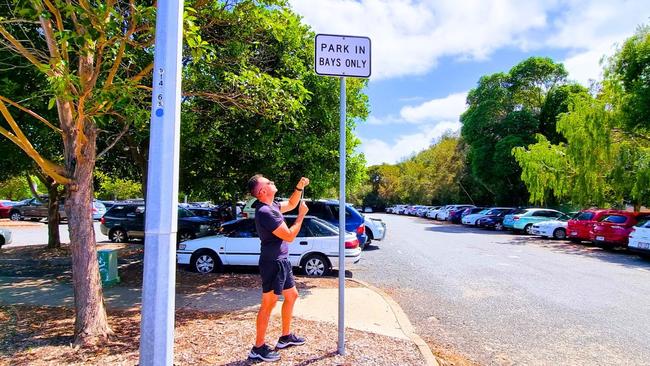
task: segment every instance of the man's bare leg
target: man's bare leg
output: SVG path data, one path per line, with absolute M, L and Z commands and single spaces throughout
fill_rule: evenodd
M 299 295 L 297 290 L 295 286 L 291 288 L 283 291 L 284 301 L 282 307 L 282 336 L 289 335 L 294 305 Z
M 278 297 L 273 291 L 271 291 L 262 294 L 261 305 L 257 316 L 256 327 L 256 340 L 255 347 L 261 347 L 265 342 L 265 336 L 268 326 L 271 313 L 277 301 Z

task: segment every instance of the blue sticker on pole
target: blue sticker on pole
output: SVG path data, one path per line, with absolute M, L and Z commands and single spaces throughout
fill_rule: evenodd
M 163 109 L 160 108 L 155 111 L 155 115 L 158 117 L 162 117 L 164 113 Z

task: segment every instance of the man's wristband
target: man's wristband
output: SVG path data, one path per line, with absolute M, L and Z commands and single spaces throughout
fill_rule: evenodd
M 300 189 L 296 187 L 294 189 L 297 191 L 303 191 L 303 189 Z

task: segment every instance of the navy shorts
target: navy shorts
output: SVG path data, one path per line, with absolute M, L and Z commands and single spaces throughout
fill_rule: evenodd
M 295 286 L 295 282 L 292 270 L 292 265 L 288 259 L 269 260 L 264 260 L 259 262 L 259 268 L 262 281 L 262 288 L 264 293 L 272 291 L 277 295 L 281 295 L 283 290 L 289 289 Z

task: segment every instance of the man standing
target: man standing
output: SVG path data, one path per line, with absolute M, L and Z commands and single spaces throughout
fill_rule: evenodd
M 298 297 L 292 270 L 292 266 L 288 258 L 288 244 L 294 240 L 300 230 L 304 217 L 308 211 L 307 206 L 301 200 L 301 194 L 305 186 L 309 184 L 309 178 L 301 178 L 288 202 L 275 203 L 274 200 L 277 189 L 274 183 L 261 175 L 255 175 L 248 181 L 248 188 L 250 192 L 258 201 L 254 204 L 256 229 L 261 241 L 261 247 L 259 263 L 260 275 L 262 279 L 262 299 L 256 322 L 257 329 L 255 344 L 249 354 L 249 358 L 272 362 L 280 360 L 280 355 L 269 347 L 265 342 L 265 336 L 271 314 L 280 294 L 285 298 L 282 307 L 282 334 L 275 347 L 281 349 L 291 346 L 303 345 L 306 340 L 290 332 L 294 304 Z M 299 205 L 299 213 L 293 225 L 289 228 L 284 221 L 283 213 L 292 210 Z

